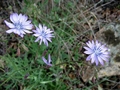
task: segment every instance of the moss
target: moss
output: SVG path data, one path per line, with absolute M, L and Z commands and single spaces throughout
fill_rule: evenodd
M 115 37 L 114 32 L 110 30 L 105 31 L 103 32 L 104 38 L 105 41 L 109 44 L 111 44 L 115 46 L 118 44 L 119 44 L 120 40 L 120 38 L 119 37 Z
M 119 53 L 115 56 L 114 61 L 119 62 L 120 62 L 120 53 Z

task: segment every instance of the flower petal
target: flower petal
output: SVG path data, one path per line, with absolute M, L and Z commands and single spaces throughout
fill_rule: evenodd
M 99 56 L 98 59 L 101 65 L 104 65 L 104 62 L 103 61 Z
M 32 29 L 32 25 L 31 24 L 29 25 L 23 25 L 23 28 L 28 29 Z
M 50 42 L 52 42 L 51 39 L 52 38 L 45 38 Z
M 28 17 L 24 15 L 20 14 L 19 15 L 19 21 L 22 23 L 25 23 L 27 21 Z M 31 22 L 30 21 L 30 23 L 31 23 Z M 24 24 L 24 25 L 25 25 L 26 24 Z
M 39 44 L 41 45 L 43 41 L 41 38 Z
M 86 62 L 87 61 L 91 60 L 91 55 L 90 55 L 86 58 Z
M 99 61 L 98 62 L 98 58 L 95 54 L 95 59 L 96 67 L 98 65 Z
M 95 54 L 92 54 L 91 57 L 92 58 L 91 63 L 94 63 L 96 58 Z
M 28 25 L 31 25 L 31 21 L 29 20 L 21 23 L 23 24 L 21 25 L 26 25 L 24 26 Z
M 93 53 L 93 50 L 91 48 L 85 47 L 83 48 L 92 53 Z
M 88 54 L 92 54 L 94 52 L 90 50 L 91 51 L 86 51 L 83 53 Z
M 40 35 L 38 34 L 32 34 L 37 37 Z
M 51 57 L 49 53 L 48 58 L 48 63 L 51 63 Z
M 10 15 L 10 20 L 14 23 L 18 22 L 18 14 L 16 13 L 14 13 Z
M 47 61 L 43 56 L 42 59 L 44 62 L 45 63 L 47 64 Z
M 41 24 L 39 24 L 39 29 L 42 30 L 43 29 Z
M 39 38 L 38 38 L 34 41 L 37 42 L 39 41 Z
M 86 43 L 89 48 L 94 49 L 92 48 L 96 45 L 92 44 L 89 40 L 88 43 Z
M 11 23 L 10 23 L 5 20 L 6 21 L 4 21 L 6 25 L 10 28 L 14 28 L 15 26 Z
M 105 57 L 101 55 L 99 56 L 102 60 L 107 61 L 108 61 L 109 57 Z
M 27 33 L 33 33 L 31 31 L 25 30 L 23 30 Z
M 24 35 L 22 34 L 19 35 L 23 38 Z
M 46 64 L 50 66 L 52 66 L 51 62 L 51 58 L 49 53 L 48 58 L 48 62 L 43 56 L 42 59 L 44 62 Z
M 6 31 L 6 33 L 10 33 L 14 32 L 15 29 L 10 29 Z
M 19 35 L 21 34 L 19 30 L 16 30 L 16 32 L 13 32 Z
M 47 40 L 43 38 L 43 41 L 46 46 L 48 46 L 48 44 Z

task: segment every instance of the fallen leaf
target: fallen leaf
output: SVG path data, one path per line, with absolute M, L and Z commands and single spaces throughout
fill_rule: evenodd
M 25 44 L 22 44 L 22 48 L 27 52 L 29 51 L 27 47 L 26 48 Z

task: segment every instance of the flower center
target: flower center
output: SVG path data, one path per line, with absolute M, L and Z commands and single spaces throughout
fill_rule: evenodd
M 16 29 L 21 30 L 22 28 L 22 24 L 20 23 L 16 23 L 15 26 Z
M 43 37 L 47 36 L 46 35 L 46 34 L 43 30 L 41 33 L 42 38 Z
M 101 53 L 101 48 L 99 46 L 97 49 L 96 45 L 93 50 L 94 52 L 97 56 L 103 53 Z

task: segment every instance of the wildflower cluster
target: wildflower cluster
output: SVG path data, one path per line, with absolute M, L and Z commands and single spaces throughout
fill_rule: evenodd
M 12 33 L 12 32 L 19 35 L 19 36 L 24 37 L 25 34 L 28 33 L 35 33 L 32 35 L 38 38 L 34 41 L 37 42 L 39 41 L 39 43 L 41 46 L 42 42 L 47 46 L 48 46 L 48 42 L 52 42 L 51 40 L 54 36 L 53 31 L 46 27 L 46 26 L 39 24 L 38 28 L 36 25 L 35 27 L 37 28 L 34 30 L 32 30 L 33 26 L 33 25 L 26 15 L 19 14 L 19 15 L 16 13 L 14 13 L 10 15 L 10 20 L 11 22 L 6 21 L 6 20 L 4 21 L 5 23 L 10 29 L 5 32 L 8 33 Z M 110 54 L 109 56 L 108 48 L 103 45 L 97 41 L 96 42 L 92 41 L 90 42 L 89 40 L 86 44 L 88 45 L 83 48 L 86 50 L 84 53 L 90 55 L 85 59 L 88 61 L 92 60 L 91 61 L 91 63 L 96 63 L 97 66 L 100 62 L 101 65 L 104 65 L 104 61 L 108 61 Z M 46 64 L 50 66 L 52 66 L 51 61 L 51 57 L 49 53 L 48 58 L 48 60 L 46 60 L 43 56 L 42 59 L 44 62 Z M 30 31 L 31 29 L 32 31 Z
M 25 37 L 23 36 L 27 33 L 33 33 L 34 32 L 33 36 L 37 37 L 38 38 L 34 41 L 37 42 L 40 40 L 40 46 L 43 41 L 45 45 L 48 46 L 48 40 L 50 43 L 51 41 L 52 43 L 51 38 L 54 37 L 53 31 L 49 29 L 45 26 L 43 24 L 43 27 L 40 23 L 38 28 L 36 25 L 36 30 L 32 30 L 33 26 L 33 24 L 31 24 L 31 22 L 26 15 L 19 14 L 19 15 L 16 13 L 14 13 L 10 15 L 10 21 L 12 22 L 5 21 L 7 20 L 4 21 L 5 23 L 10 29 L 5 32 L 8 33 L 14 33 L 22 37 Z M 43 56 L 42 59 L 47 65 L 52 66 L 50 63 L 51 63 L 51 59 L 50 54 L 48 59 L 49 59 L 48 63 L 47 61 Z M 30 31 L 31 30 L 33 31 Z

